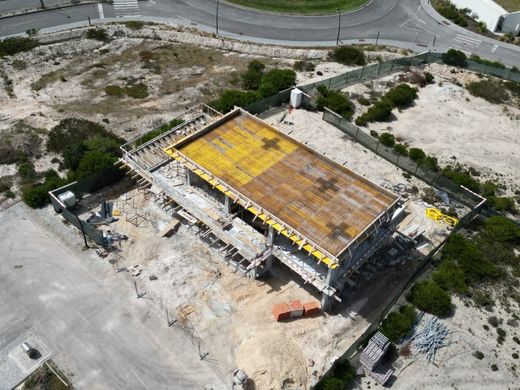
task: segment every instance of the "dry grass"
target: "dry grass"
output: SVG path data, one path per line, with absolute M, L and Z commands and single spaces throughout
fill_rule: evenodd
M 510 12 L 513 12 L 520 11 L 520 0 L 493 0 L 505 9 Z

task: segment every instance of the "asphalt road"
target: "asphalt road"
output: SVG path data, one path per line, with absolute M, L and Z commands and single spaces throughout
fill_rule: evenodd
M 360 10 L 342 15 L 312 16 L 283 15 L 240 8 L 220 1 L 219 10 L 219 34 L 237 38 L 269 43 L 305 46 L 335 46 L 339 24 L 341 43 L 375 43 L 376 39 L 381 43 L 401 46 L 418 52 L 428 50 L 444 51 L 451 47 L 510 65 L 520 65 L 520 47 L 487 38 L 446 22 L 433 11 L 427 0 L 373 0 L 368 6 Z M 216 22 L 216 0 L 157 0 L 135 1 L 135 8 L 125 13 L 115 0 L 114 5 L 108 4 L 83 6 L 22 16 L 0 20 L 0 36 L 24 32 L 29 28 L 38 28 L 50 31 L 62 28 L 87 24 L 87 18 L 113 21 L 116 16 L 129 16 L 140 19 L 162 21 L 193 26 L 214 33 Z M 12 2 L 17 0 L 3 0 Z
M 41 225 L 32 221 L 36 213 L 21 203 L 0 214 L 0 235 L 2 242 L 0 269 L 0 354 L 16 339 L 27 332 L 42 335 L 42 342 L 52 350 L 52 358 L 63 371 L 68 375 L 77 389 L 226 389 L 222 378 L 213 371 L 208 362 L 200 360 L 196 347 L 192 345 L 189 337 L 178 328 L 166 326 L 165 319 L 151 308 L 151 303 L 145 299 L 137 300 L 132 286 L 122 274 L 116 274 L 107 263 L 93 258 L 85 253 L 77 254 L 61 246 L 61 238 L 53 235 Z M 7 377 L 0 377 L 0 389 L 11 388 Z M 58 218 L 52 216 L 57 224 L 64 228 Z

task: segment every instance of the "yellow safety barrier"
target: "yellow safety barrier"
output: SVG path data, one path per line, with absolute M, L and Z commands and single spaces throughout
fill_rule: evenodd
M 426 208 L 426 209 L 425 213 L 428 218 L 433 220 L 439 223 L 443 222 L 450 226 L 455 226 L 459 221 L 458 219 L 442 213 L 439 209 L 433 208 Z

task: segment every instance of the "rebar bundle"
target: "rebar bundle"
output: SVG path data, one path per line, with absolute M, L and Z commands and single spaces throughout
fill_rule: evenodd
M 446 346 L 447 346 L 446 339 L 450 332 L 446 326 L 440 322 L 438 318 L 434 317 L 428 320 L 421 331 L 415 335 L 413 343 L 414 346 L 417 351 L 424 354 L 428 362 L 434 363 L 435 357 L 437 350 Z

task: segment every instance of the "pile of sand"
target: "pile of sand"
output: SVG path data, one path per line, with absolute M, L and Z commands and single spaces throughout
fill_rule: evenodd
M 275 333 L 271 330 L 258 331 L 253 335 L 242 342 L 236 355 L 237 366 L 245 371 L 254 382 L 257 389 L 282 389 L 288 387 L 306 388 L 307 378 L 307 365 L 302 353 L 298 347 L 282 334 Z

